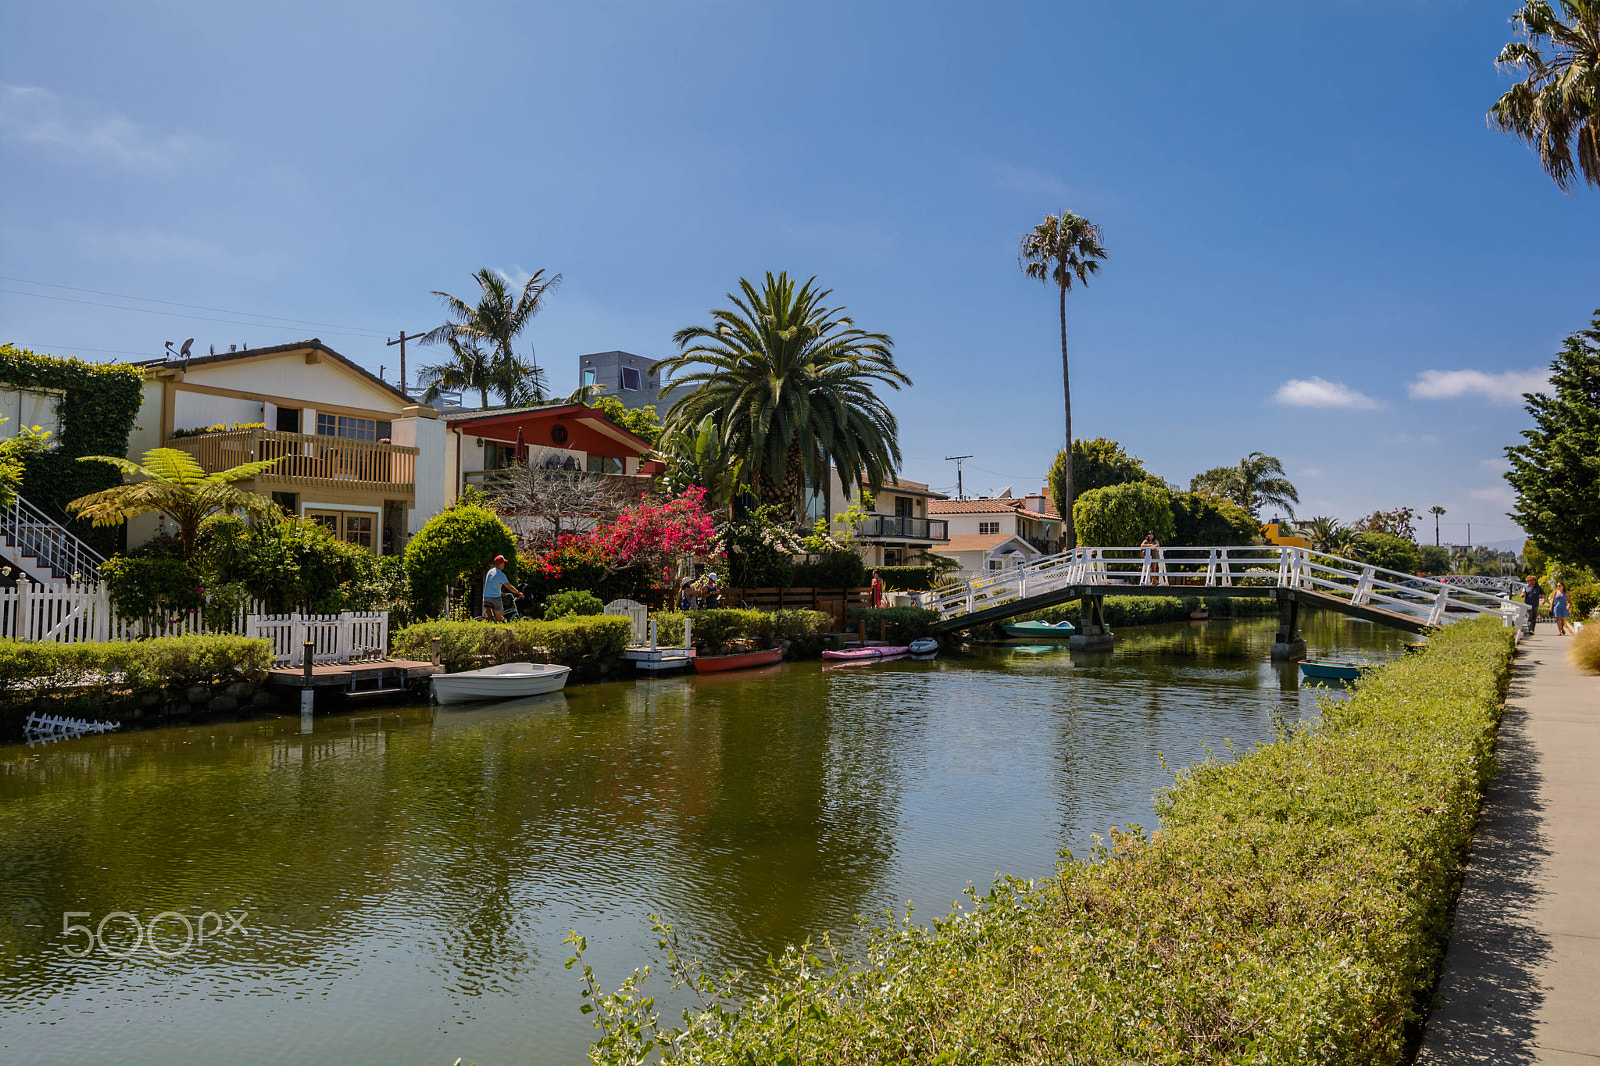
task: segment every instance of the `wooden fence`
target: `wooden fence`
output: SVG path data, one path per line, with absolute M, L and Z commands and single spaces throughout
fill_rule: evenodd
M 870 606 L 870 588 L 836 589 L 793 587 L 789 588 L 729 588 L 722 590 L 720 602 L 723 606 L 737 607 L 743 605 L 762 610 L 797 609 L 815 610 L 831 615 L 839 632 L 847 628 L 846 614 L 848 606 Z

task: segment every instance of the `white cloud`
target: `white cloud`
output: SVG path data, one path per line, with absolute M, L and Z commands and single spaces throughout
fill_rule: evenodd
M 216 152 L 203 138 L 187 132 L 153 135 L 125 116 L 101 110 L 88 102 L 70 100 L 40 87 L 0 84 L 0 138 L 9 143 L 35 146 L 81 158 L 105 160 L 132 170 L 156 173 L 176 172 Z
M 1510 464 L 1505 458 L 1487 458 L 1479 461 L 1479 466 L 1486 470 L 1498 473 L 1510 470 Z
M 1514 494 L 1509 486 L 1497 486 L 1471 490 L 1470 495 L 1473 499 L 1507 506 L 1513 505 L 1515 498 Z
M 1407 386 L 1409 395 L 1414 398 L 1427 399 L 1452 399 L 1476 395 L 1500 404 L 1515 404 L 1521 402 L 1522 394 L 1548 390 L 1549 370 L 1540 368 L 1526 371 L 1506 371 L 1494 374 L 1476 370 L 1428 370 L 1421 372 L 1416 380 Z
M 1276 402 L 1292 406 L 1323 408 L 1354 409 L 1370 410 L 1381 408 L 1382 403 L 1341 383 L 1333 382 L 1315 376 L 1305 379 L 1292 379 L 1286 382 L 1274 393 L 1273 398 Z

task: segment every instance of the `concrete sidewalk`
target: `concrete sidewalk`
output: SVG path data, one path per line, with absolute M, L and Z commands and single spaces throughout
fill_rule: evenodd
M 1553 625 L 1544 622 L 1519 648 L 1499 740 L 1499 772 L 1489 790 L 1464 881 L 1440 989 L 1441 1000 L 1428 1022 L 1419 1062 L 1428 1066 L 1462 1063 L 1600 1063 L 1600 677 L 1579 674 L 1564 659 L 1569 638 L 1556 637 Z

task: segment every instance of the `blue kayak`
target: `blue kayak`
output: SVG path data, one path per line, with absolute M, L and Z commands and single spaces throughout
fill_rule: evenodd
M 1003 623 L 1001 628 L 1008 636 L 1033 639 L 1064 639 L 1075 634 L 1076 630 L 1072 623 L 1065 621 L 1057 623 L 1049 623 L 1041 621 L 1025 621 L 1014 623 Z

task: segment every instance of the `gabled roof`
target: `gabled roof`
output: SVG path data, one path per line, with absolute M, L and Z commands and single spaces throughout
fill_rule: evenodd
M 262 348 L 248 348 L 234 351 L 192 356 L 181 359 L 159 358 L 135 361 L 130 364 L 151 371 L 166 369 L 183 370 L 218 363 L 305 351 L 317 351 L 328 355 L 335 361 L 369 382 L 382 388 L 407 404 L 418 402 L 393 385 L 385 381 L 341 354 L 325 345 L 317 337 L 304 341 Z
M 988 553 L 1010 541 L 1016 541 L 1021 551 L 1026 554 L 1039 555 L 1043 553 L 1017 534 L 1000 534 L 980 534 L 952 535 L 947 545 L 941 545 L 937 550 L 942 553 L 979 551 Z
M 496 430 L 504 432 L 508 442 L 515 437 L 517 428 L 548 421 L 577 422 L 598 433 L 630 448 L 641 457 L 652 449 L 650 442 L 613 422 L 602 410 L 580 403 L 557 403 L 518 407 L 487 408 L 446 412 L 442 419 L 453 428 L 492 437 Z

